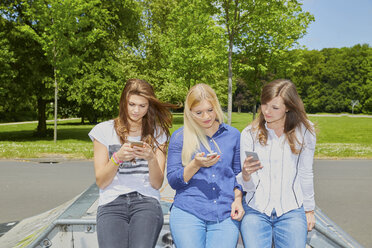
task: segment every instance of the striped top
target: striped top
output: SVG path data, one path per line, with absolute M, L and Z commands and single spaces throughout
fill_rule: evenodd
M 120 195 L 136 191 L 144 195 L 160 199 L 160 192 L 152 187 L 149 181 L 149 176 L 148 161 L 143 159 L 137 159 L 136 157 L 135 161 L 128 161 L 121 163 L 115 176 L 110 185 L 103 189 L 100 189 L 99 205 L 104 205 L 116 199 Z M 109 157 L 111 157 L 113 153 L 118 151 L 121 146 L 119 137 L 114 128 L 114 120 L 109 120 L 96 125 L 88 134 L 92 141 L 96 140 L 104 145 L 107 149 Z M 159 144 L 164 144 L 166 141 L 166 135 L 162 133 L 163 134 L 155 135 Z M 134 137 L 130 136 L 128 138 L 129 141 L 138 141 L 142 138 L 139 136 Z

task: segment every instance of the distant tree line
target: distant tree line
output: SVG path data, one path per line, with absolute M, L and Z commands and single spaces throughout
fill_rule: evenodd
M 352 103 L 358 102 L 354 107 L 354 113 L 359 113 L 372 114 L 372 48 L 367 44 L 358 44 L 352 47 L 336 48 L 326 48 L 319 51 L 317 50 L 296 49 L 287 51 L 283 57 L 283 63 L 272 67 L 268 70 L 266 74 L 261 76 L 261 85 L 275 78 L 287 78 L 292 80 L 296 84 L 298 91 L 304 102 L 307 112 L 312 113 L 323 112 L 336 113 L 347 112 L 352 113 Z M 242 89 L 235 92 L 235 104 L 236 110 L 241 109 L 247 111 L 251 111 L 258 102 L 252 102 L 255 96 L 249 88 L 254 85 L 243 79 L 237 79 L 238 88 Z
M 83 121 L 95 122 L 117 116 L 117 107 L 120 94 L 126 80 L 133 77 L 146 79 L 154 86 L 157 96 L 164 101 L 175 103 L 183 102 L 187 90 L 196 83 L 207 83 L 215 89 L 223 106 L 228 110 L 230 87 L 234 94 L 232 103 L 235 110 L 254 111 L 259 104 L 259 96 L 262 84 L 274 78 L 283 77 L 292 79 L 297 85 L 309 112 L 334 112 L 350 110 L 349 100 L 359 100 L 360 104 L 355 106 L 354 112 L 371 113 L 371 64 L 371 48 L 367 45 L 338 49 L 325 49 L 321 51 L 310 51 L 297 49 L 297 40 L 304 36 L 308 26 L 314 19 L 311 14 L 302 10 L 300 1 L 294 0 L 267 0 L 263 1 L 247 0 L 197 0 L 193 1 L 183 0 L 35 0 L 29 1 L 7 0 L 0 2 L 0 122 L 38 119 L 38 134 L 46 135 L 46 119 L 52 118 L 56 92 L 58 97 L 58 117 L 82 117 Z

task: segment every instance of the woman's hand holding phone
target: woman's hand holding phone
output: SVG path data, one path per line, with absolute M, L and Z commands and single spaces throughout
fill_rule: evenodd
M 197 153 L 194 158 L 195 164 L 196 166 L 201 167 L 210 167 L 217 163 L 220 157 L 221 156 L 216 154 L 218 153 L 213 153 L 206 155 L 208 156 L 203 156 L 206 154 L 203 152 L 201 153 Z
M 134 159 L 135 157 L 133 151 L 133 149 L 129 143 L 124 143 L 116 154 L 119 159 L 123 161 L 130 161 Z
M 155 158 L 155 154 L 152 149 L 152 148 L 148 143 L 142 142 L 141 141 L 142 147 L 137 141 L 137 144 L 135 143 L 132 144 L 133 149 L 133 153 L 136 158 L 140 158 L 149 161 L 154 158 Z
M 263 167 L 260 163 L 257 153 L 251 152 L 247 152 L 246 150 L 246 153 L 247 157 L 245 158 L 242 171 L 243 179 L 245 181 L 249 181 L 251 177 L 251 173 L 252 174 L 258 170 L 263 168 Z

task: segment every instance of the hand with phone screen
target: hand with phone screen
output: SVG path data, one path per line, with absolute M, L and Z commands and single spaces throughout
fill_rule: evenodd
M 139 147 L 143 147 L 144 145 L 143 141 L 130 141 L 130 144 L 132 148 L 135 146 Z
M 217 156 L 218 155 L 217 152 L 213 152 L 206 155 L 207 158 L 212 157 L 212 158 Z
M 244 161 L 242 172 L 243 177 L 244 181 L 249 181 L 251 177 L 251 173 L 252 174 L 259 170 L 263 168 L 263 167 L 260 162 L 257 152 L 245 151 L 246 157 Z
M 218 161 L 220 157 L 220 155 L 219 155 L 215 152 L 210 153 L 205 156 L 205 153 L 203 152 L 201 153 L 197 153 L 194 158 L 194 163 L 197 167 L 201 168 L 202 167 L 210 167 L 216 164 Z
M 155 154 L 152 148 L 148 143 L 141 141 L 130 141 L 130 144 L 133 150 L 133 153 L 136 158 L 139 158 L 144 159 L 148 161 L 153 160 L 151 159 L 155 158 Z
M 153 156 L 151 155 L 154 155 L 150 146 L 142 141 L 130 141 L 128 142 L 123 144 L 120 149 L 117 153 L 118 158 L 123 161 L 130 161 L 134 162 L 136 157 L 137 158 L 142 158 L 148 160 L 152 158 Z

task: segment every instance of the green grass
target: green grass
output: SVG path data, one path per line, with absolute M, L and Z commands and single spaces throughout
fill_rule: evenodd
M 87 159 L 93 158 L 93 146 L 87 134 L 94 125 L 81 125 L 79 120 L 70 120 L 58 122 L 58 140 L 56 144 L 53 141 L 53 123 L 48 123 L 47 127 L 50 129 L 50 137 L 44 138 L 38 138 L 33 136 L 37 123 L 26 124 L 0 125 L 0 158 L 26 158 L 57 157 Z M 318 158 L 331 158 L 335 159 L 344 158 L 372 159 L 372 118 L 343 116 L 339 117 L 315 116 L 311 116 L 310 120 L 317 125 L 317 143 L 315 155 Z M 252 120 L 252 115 L 245 113 L 233 113 L 232 118 L 232 126 L 236 127 L 239 131 L 243 130 Z M 174 116 L 173 126 L 171 132 L 183 125 L 183 114 L 176 113 Z
M 81 125 L 79 120 L 72 120 L 70 121 L 62 121 L 58 122 L 57 133 L 57 143 L 54 143 L 53 138 L 53 123 L 48 123 L 47 127 L 50 133 L 50 137 L 42 138 L 38 138 L 34 136 L 37 125 L 37 123 L 10 125 L 4 125 L 0 126 L 0 158 L 28 158 L 51 157 L 61 157 L 70 158 L 89 159 L 93 157 L 92 143 L 87 135 L 88 133 L 94 125 Z
M 325 158 L 329 157 L 336 158 L 372 158 L 372 118 L 360 117 L 349 117 L 345 116 L 337 117 L 319 117 L 311 116 L 310 119 L 316 125 L 317 131 L 317 137 L 316 156 L 319 158 Z

